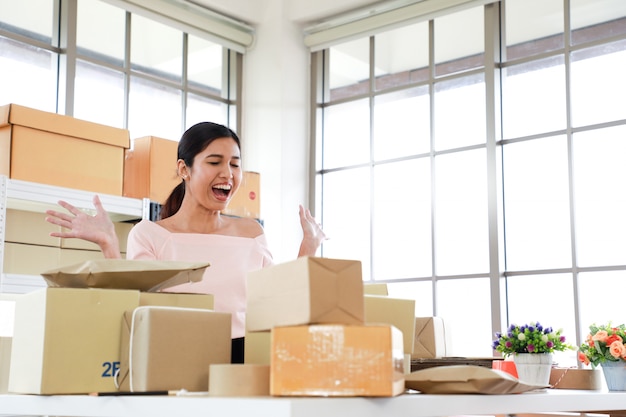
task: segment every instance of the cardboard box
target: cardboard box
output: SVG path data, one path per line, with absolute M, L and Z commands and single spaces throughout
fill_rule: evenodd
M 11 209 L 7 209 L 6 214 L 5 242 L 26 244 L 55 247 L 60 247 L 60 238 L 50 236 L 50 232 L 60 232 L 60 227 L 47 222 L 45 219 L 47 215 L 43 213 Z
M 28 394 L 85 394 L 95 392 L 116 392 L 114 377 L 119 368 L 122 318 L 125 311 L 132 310 L 145 302 L 139 290 L 56 288 L 45 288 L 23 295 L 16 301 L 15 322 L 8 392 Z M 198 298 L 206 297 L 201 294 L 187 294 L 192 304 L 197 306 Z M 205 300 L 207 306 L 212 304 L 212 296 Z M 172 295 L 163 293 L 164 300 Z
M 385 283 L 366 283 L 368 282 L 364 283 L 364 294 L 371 295 L 376 295 L 389 296 L 388 291 L 387 284 Z
M 14 104 L 0 106 L 0 175 L 5 175 L 9 178 L 106 194 L 121 196 L 123 189 L 124 153 L 130 144 L 129 131 L 73 118 L 68 116 L 38 110 Z
M 12 337 L 4 337 L 0 336 L 0 394 L 4 394 L 8 393 L 8 385 L 10 365 L 11 353 L 11 349 Z
M 204 392 L 208 391 L 209 377 L 208 371 L 211 364 L 231 363 L 231 314 L 215 312 L 207 309 L 155 306 L 143 306 L 124 313 L 121 334 L 120 371 L 117 380 L 120 391 L 133 392 L 167 391 L 184 389 L 188 391 Z
M 307 257 L 302 257 L 296 260 L 276 265 L 249 273 L 247 281 L 247 303 L 246 326 L 248 331 L 267 331 L 276 326 L 289 326 L 321 323 L 364 324 L 362 269 L 360 261 Z
M 223 213 L 228 215 L 258 219 L 261 219 L 260 200 L 260 174 L 256 172 L 246 171 L 243 174 L 243 180 L 237 192 L 232 198 L 227 208 Z
M 412 354 L 415 335 L 415 301 L 408 299 L 392 298 L 384 296 L 370 295 L 364 295 L 365 321 L 368 324 L 376 324 L 385 323 L 390 324 L 397 328 L 403 333 L 404 349 L 404 353 Z
M 272 354 L 270 376 L 270 394 L 276 396 L 395 396 L 404 392 L 404 359 L 402 333 L 390 324 L 355 326 L 329 324 L 304 326 L 278 327 L 272 330 Z
M 115 391 L 113 376 L 119 366 L 120 324 L 124 312 L 138 305 L 139 291 L 59 288 L 48 288 L 39 290 L 23 295 L 16 304 L 15 326 L 9 383 L 9 391 L 14 393 L 35 394 L 68 394 Z
M 269 365 L 271 361 L 271 331 L 257 332 L 252 332 L 246 331 L 245 334 L 244 363 L 248 364 Z
M 133 148 L 125 152 L 123 195 L 132 198 L 148 198 L 152 201 L 163 205 L 172 191 L 182 181 L 177 174 L 177 154 L 178 142 L 153 136 L 147 136 L 133 139 Z
M 162 286 L 168 283 L 172 285 L 200 280 L 207 263 L 148 261 L 102 260 L 88 262 L 45 271 L 42 275 L 47 283 L 60 287 L 42 289 L 20 296 L 16 302 L 15 315 L 15 331 L 12 350 L 19 353 L 12 355 L 9 388 L 10 392 L 40 394 L 105 392 L 116 391 L 113 377 L 119 368 L 119 356 L 122 316 L 125 311 L 150 303 L 188 307 L 213 308 L 213 297 L 209 295 L 193 294 L 146 293 L 141 291 Z M 66 288 L 72 285 L 83 288 Z M 106 290 L 97 285 L 109 287 Z
M 447 352 L 445 329 L 443 319 L 439 317 L 415 317 L 415 329 L 414 342 L 411 356 L 414 358 L 438 358 L 445 357 Z
M 38 275 L 43 271 L 59 266 L 60 249 L 56 247 L 34 245 L 17 243 L 5 242 L 4 247 L 4 273 L 11 274 Z

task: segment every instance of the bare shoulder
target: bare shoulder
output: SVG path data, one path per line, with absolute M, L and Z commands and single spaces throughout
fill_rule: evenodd
M 233 235 L 250 238 L 255 238 L 263 234 L 264 232 L 263 228 L 259 222 L 251 218 L 229 217 L 230 229 Z

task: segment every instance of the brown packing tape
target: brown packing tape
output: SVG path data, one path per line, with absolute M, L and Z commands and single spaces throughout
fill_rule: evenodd
M 552 388 L 559 389 L 571 389 L 594 390 L 598 390 L 602 389 L 602 383 L 603 375 L 601 369 L 588 369 L 566 368 L 553 367 L 551 370 L 550 378 L 549 382 Z
M 270 366 L 257 364 L 211 364 L 209 367 L 209 395 L 215 397 L 238 397 L 261 396 L 269 396 L 270 392 Z

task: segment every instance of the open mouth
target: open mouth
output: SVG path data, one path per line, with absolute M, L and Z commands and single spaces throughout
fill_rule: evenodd
M 219 198 L 224 200 L 228 198 L 231 192 L 232 188 L 233 187 L 229 184 L 221 184 L 217 185 L 212 187 L 212 188 L 215 195 Z

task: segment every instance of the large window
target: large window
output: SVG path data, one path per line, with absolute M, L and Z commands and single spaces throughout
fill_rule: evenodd
M 330 240 L 323 244 L 322 256 L 362 260 L 366 280 L 388 283 L 390 295 L 417 299 L 417 316 L 443 316 L 451 343 L 451 355 L 490 356 L 493 333 L 509 324 L 539 320 L 553 327 L 561 327 L 571 343 L 581 343 L 591 323 L 624 318 L 600 301 L 605 291 L 626 291 L 626 136 L 626 108 L 621 99 L 626 93 L 626 3 L 620 0 L 504 0 L 483 6 L 473 7 L 346 42 L 313 53 L 317 112 L 315 170 L 317 207 Z M 575 355 L 571 351 L 559 360 L 575 364 Z
M 117 127 L 129 129 L 131 137 L 154 136 L 177 141 L 182 132 L 194 123 L 208 120 L 229 125 L 236 129 L 240 127 L 238 107 L 241 101 L 235 93 L 241 76 L 237 71 L 242 55 L 195 29 L 189 31 L 152 19 L 150 14 L 127 11 L 100 0 L 71 1 L 61 7 L 61 2 L 48 0 L 24 0 L 17 2 L 0 2 L 0 104 L 16 103 L 46 111 L 71 115 L 77 118 Z

